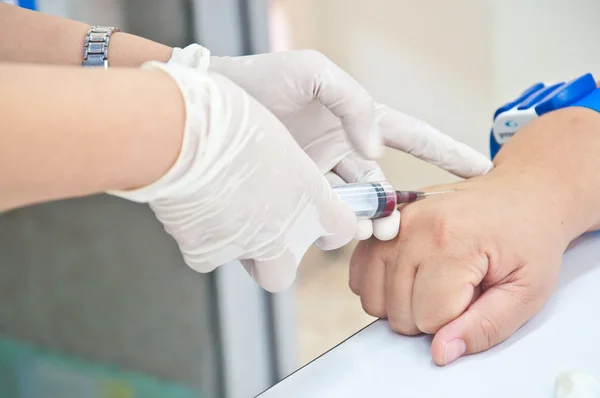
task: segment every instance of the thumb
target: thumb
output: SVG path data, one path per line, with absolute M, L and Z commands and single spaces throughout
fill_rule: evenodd
M 489 349 L 504 341 L 514 333 L 541 309 L 543 301 L 533 295 L 528 289 L 518 282 L 511 283 L 495 286 L 488 289 L 460 316 L 442 328 L 436 333 L 431 346 L 431 352 L 434 362 L 438 365 L 446 365 L 464 355 L 478 353 Z
M 376 159 L 381 157 L 383 148 L 379 129 L 375 119 L 375 102 L 366 89 L 359 84 L 353 77 L 322 54 L 312 50 L 304 50 L 297 53 L 304 57 L 299 64 L 303 66 L 300 74 L 301 87 L 297 92 L 305 96 L 303 101 L 316 99 L 334 115 L 339 118 L 350 142 L 364 156 L 368 159 Z

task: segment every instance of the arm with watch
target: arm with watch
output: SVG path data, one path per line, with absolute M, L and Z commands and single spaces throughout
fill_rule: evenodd
M 352 257 L 350 268 L 350 288 L 360 297 L 364 310 L 373 316 L 388 319 L 392 330 L 407 335 L 423 333 L 432 334 L 431 355 L 436 364 L 445 365 L 464 355 L 482 352 L 504 341 L 528 321 L 543 307 L 555 290 L 564 253 L 569 243 L 584 233 L 600 229 L 600 91 L 590 73 L 568 82 L 556 84 L 536 84 L 496 111 L 490 138 L 494 169 L 486 175 L 454 184 L 432 187 L 424 191 L 455 189 L 453 193 L 436 196 L 403 207 L 401 228 L 396 240 L 385 242 L 370 240 L 359 243 Z

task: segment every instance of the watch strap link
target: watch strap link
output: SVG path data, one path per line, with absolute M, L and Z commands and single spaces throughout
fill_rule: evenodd
M 104 68 L 108 68 L 108 48 L 111 35 L 121 30 L 115 27 L 97 26 L 92 26 L 88 31 L 85 38 L 84 53 L 82 65 L 83 67 Z

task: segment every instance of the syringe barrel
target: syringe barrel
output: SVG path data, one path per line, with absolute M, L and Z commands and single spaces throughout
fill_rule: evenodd
M 385 180 L 380 182 L 356 183 L 333 187 L 333 189 L 348 206 L 353 209 L 358 219 L 374 219 L 389 216 L 397 208 L 396 193 L 392 186 Z

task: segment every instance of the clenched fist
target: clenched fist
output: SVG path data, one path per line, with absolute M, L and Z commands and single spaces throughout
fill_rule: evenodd
M 556 286 L 563 253 L 569 243 L 559 212 L 548 213 L 540 201 L 552 206 L 552 198 L 545 197 L 543 190 L 521 188 L 521 180 L 493 171 L 489 175 L 452 185 L 436 187 L 430 190 L 456 189 L 451 193 L 432 196 L 401 208 L 402 219 L 399 235 L 395 240 L 384 242 L 372 239 L 359 244 L 351 260 L 350 285 L 353 292 L 360 296 L 364 310 L 374 317 L 387 318 L 393 331 L 406 335 L 424 333 L 436 335 L 430 348 L 435 364 L 444 365 L 463 355 L 483 351 L 505 340 L 540 310 Z

